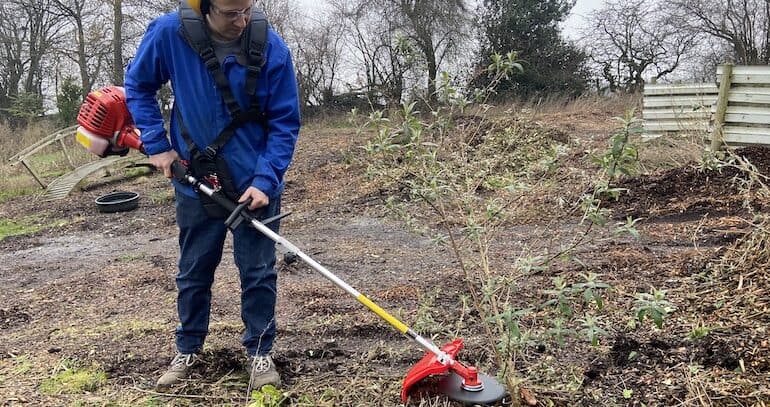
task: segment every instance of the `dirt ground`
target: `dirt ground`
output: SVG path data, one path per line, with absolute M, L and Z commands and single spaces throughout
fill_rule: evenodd
M 176 235 L 172 189 L 160 175 L 156 174 L 124 181 L 96 179 L 60 202 L 46 203 L 27 198 L 0 203 L 0 218 L 36 217 L 46 227 L 40 232 L 0 240 L 0 401 L 5 405 L 247 405 L 237 274 L 228 248 L 215 281 L 210 333 L 204 355 L 206 363 L 188 383 L 168 394 L 158 393 L 153 384 L 174 354 Z M 617 202 L 607 202 L 614 223 L 638 217 L 639 240 L 611 235 L 609 229 L 592 232 L 592 242 L 577 250 L 583 265 L 567 264 L 535 272 L 518 282 L 516 305 L 535 308 L 549 298 L 545 292 L 556 274 L 578 282 L 581 275 L 592 271 L 613 287 L 606 295 L 605 335 L 595 347 L 577 334 L 562 346 L 535 336 L 516 362 L 518 374 L 541 406 L 668 405 L 770 405 L 770 282 L 768 269 L 738 270 L 734 274 L 713 272 L 712 267 L 732 244 L 749 232 L 745 197 L 734 182 L 737 170 L 705 171 L 686 165 L 629 179 L 619 185 L 630 191 Z M 360 165 L 350 162 L 362 140 L 352 129 L 311 125 L 303 132 L 283 200 L 283 209 L 293 213 L 282 221 L 282 235 L 386 309 L 440 343 L 450 342 L 452 333 L 467 340 L 461 359 L 493 371 L 489 341 L 461 299 L 465 292 L 456 261 L 447 250 L 418 235 L 386 213 L 382 191 L 364 179 Z M 305 265 L 279 259 L 278 337 L 273 352 L 290 405 L 398 406 L 402 378 L 424 352 Z M 581 229 L 578 216 L 543 216 L 512 225 L 494 252 L 495 266 L 504 269 L 512 251 L 560 236 L 572 235 Z M 572 143 L 606 143 L 609 119 L 600 113 L 587 116 L 565 114 L 539 118 L 566 133 Z M 106 372 L 106 383 L 90 391 L 55 394 L 41 390 L 41 385 L 63 369 L 97 368 Z M 667 298 L 676 308 L 659 330 L 648 322 L 634 326 L 634 294 L 649 292 L 650 287 L 667 290 Z M 116 189 L 141 193 L 139 209 L 121 213 L 98 213 L 93 199 Z M 578 184 L 543 194 L 529 209 L 556 214 L 558 197 L 574 197 L 587 186 Z M 770 176 L 770 151 L 753 147 L 743 152 L 763 173 Z M 412 401 L 412 405 L 454 405 L 438 397 Z M 536 329 L 537 312 L 523 320 Z M 707 335 L 690 335 L 697 327 L 708 327 Z M 760 207 L 765 197 L 750 197 Z M 571 158 L 579 158 L 583 152 L 577 148 Z

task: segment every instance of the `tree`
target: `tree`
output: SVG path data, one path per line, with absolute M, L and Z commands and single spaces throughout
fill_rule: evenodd
M 770 63 L 770 1 L 764 0 L 737 0 L 715 1 L 693 0 L 671 0 L 669 8 L 673 10 L 677 23 L 693 32 L 699 31 L 727 44 L 731 48 L 733 61 L 738 64 L 754 65 Z
M 51 6 L 51 0 L 6 0 L 0 3 L 0 108 L 7 112 L 11 109 L 15 111 L 23 111 L 29 107 L 32 111 L 35 104 L 29 101 L 43 101 L 43 83 L 51 78 L 48 74 L 51 62 L 50 55 L 59 42 L 64 25 Z
M 76 79 L 71 76 L 66 76 L 63 80 L 63 82 L 57 95 L 58 121 L 62 127 L 68 126 L 75 123 L 80 105 L 83 100 L 81 87 L 76 84 Z
M 696 34 L 674 23 L 667 9 L 653 4 L 648 0 L 616 0 L 604 2 L 604 6 L 590 14 L 589 19 L 592 23 L 584 33 L 584 45 L 601 76 L 606 82 L 610 91 L 621 90 L 631 92 L 641 91 L 645 82 L 645 77 L 656 80 L 672 73 L 679 67 L 683 56 L 695 46 Z
M 11 127 L 18 128 L 26 126 L 34 119 L 42 116 L 44 112 L 43 105 L 43 98 L 41 94 L 29 92 L 21 92 L 13 98 L 10 105 L 7 109 L 3 109 L 9 114 L 9 120 Z
M 72 60 L 77 65 L 81 82 L 82 99 L 91 91 L 108 58 L 109 42 L 104 24 L 99 22 L 101 14 L 97 3 L 86 0 L 55 0 L 55 6 L 62 17 L 74 27 L 68 34 L 69 40 L 66 46 L 61 50 L 64 56 Z
M 403 17 L 402 30 L 418 51 L 426 64 L 427 80 L 427 96 L 429 100 L 434 101 L 436 96 L 436 80 L 439 68 L 447 55 L 455 55 L 462 42 L 466 39 L 468 22 L 467 13 L 463 0 L 392 0 L 396 9 Z
M 124 18 L 123 11 L 123 0 L 113 0 L 113 24 L 112 53 L 112 83 L 116 85 L 123 85 L 124 72 L 123 55 L 123 36 L 122 31 Z
M 42 83 L 47 76 L 44 72 L 49 61 L 46 57 L 56 46 L 64 29 L 62 22 L 58 15 L 53 11 L 52 0 L 19 0 L 19 4 L 23 7 L 26 15 L 26 27 L 28 34 L 26 47 L 28 63 L 27 75 L 24 82 L 24 92 L 39 95 L 41 100 L 43 99 Z
M 284 38 L 288 36 L 289 30 L 289 26 L 292 24 L 293 20 L 298 14 L 296 7 L 291 4 L 286 0 L 259 0 L 257 3 L 259 7 L 263 10 L 272 28 Z
M 22 76 L 27 67 L 24 51 L 24 45 L 26 34 L 21 8 L 15 3 L 0 3 L 0 109 L 7 109 L 18 94 Z
M 340 24 L 333 23 L 334 19 L 327 14 L 318 19 L 307 21 L 303 24 L 295 27 L 289 37 L 293 50 L 299 90 L 303 106 L 319 105 L 320 106 L 333 104 L 335 87 L 339 87 L 338 78 L 342 57 L 345 32 L 344 27 Z
M 734 62 L 747 65 L 768 64 L 770 60 L 770 1 L 748 0 L 735 1 L 729 0 L 725 2 L 715 2 L 711 4 L 700 1 L 685 1 L 673 2 L 678 6 L 690 17 L 690 27 L 697 30 L 701 30 L 716 39 L 724 41 L 733 51 Z
M 408 74 L 417 65 L 413 55 L 394 22 L 393 10 L 381 3 L 375 4 L 366 0 L 332 0 L 333 16 L 332 21 L 338 21 L 344 24 L 346 33 L 346 47 L 353 59 L 353 65 L 363 68 L 363 73 L 359 70 L 352 76 L 356 76 L 355 83 L 349 84 L 352 92 L 359 92 L 373 99 L 383 98 L 391 106 L 399 105 L 402 101 Z
M 575 2 L 568 0 L 484 0 L 478 13 L 478 25 L 481 29 L 481 48 L 477 58 L 476 67 L 477 76 L 471 78 L 471 85 L 475 87 L 484 87 L 489 79 L 482 73 L 490 63 L 492 55 L 497 54 L 504 55 L 515 51 L 524 68 L 522 72 L 514 74 L 510 79 L 501 83 L 496 90 L 500 98 L 515 93 L 527 98 L 538 94 L 563 93 L 574 95 L 582 93 L 586 88 L 589 74 L 585 65 L 586 55 L 575 46 L 562 40 L 559 23 L 565 20 Z

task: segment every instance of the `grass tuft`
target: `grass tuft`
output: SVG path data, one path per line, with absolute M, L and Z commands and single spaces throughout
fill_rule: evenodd
M 97 368 L 81 369 L 73 368 L 61 371 L 52 377 L 43 381 L 40 387 L 40 391 L 45 394 L 76 394 L 95 391 L 107 383 L 107 377 L 105 372 Z
M 0 219 L 0 242 L 7 237 L 35 233 L 44 227 L 39 224 L 33 223 L 28 220 L 15 221 L 10 219 Z

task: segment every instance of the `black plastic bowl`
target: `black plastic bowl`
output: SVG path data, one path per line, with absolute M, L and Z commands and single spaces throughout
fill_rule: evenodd
M 139 194 L 134 192 L 122 191 L 119 191 L 98 197 L 95 202 L 100 212 L 108 213 L 129 211 L 137 208 L 138 204 Z

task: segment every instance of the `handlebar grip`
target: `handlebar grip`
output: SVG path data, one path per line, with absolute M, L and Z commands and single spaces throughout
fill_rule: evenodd
M 187 173 L 187 167 L 182 163 L 178 159 L 172 163 L 171 168 L 172 174 L 175 179 L 180 182 L 184 183 L 188 182 L 186 177 Z

